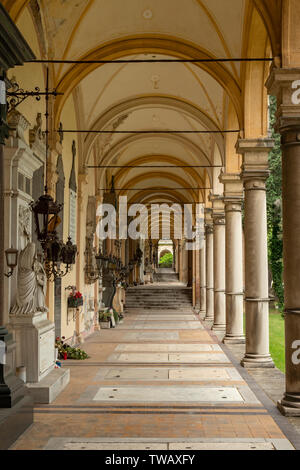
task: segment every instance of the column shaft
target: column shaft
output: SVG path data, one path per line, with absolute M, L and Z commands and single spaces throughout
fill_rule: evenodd
M 300 121 L 298 129 L 282 130 L 283 166 L 283 243 L 284 269 L 285 301 L 285 337 L 286 359 L 286 393 L 280 403 L 286 407 L 297 407 L 300 415 L 300 335 L 300 283 L 299 261 L 300 247 L 300 227 L 299 218 L 300 196 L 300 188 L 299 183 L 300 179 Z
M 242 262 L 243 260 L 242 253 L 243 249 L 242 242 L 242 228 L 241 203 L 233 203 L 225 202 L 226 224 L 226 334 L 224 339 L 224 343 L 245 343 L 245 338 L 243 328 L 243 266 Z
M 238 141 L 238 152 L 243 154 L 243 170 L 242 175 L 245 193 L 245 218 L 244 222 L 245 240 L 245 301 L 246 323 L 246 349 L 245 356 L 241 363 L 245 367 L 251 368 L 256 367 L 275 367 L 269 352 L 269 307 L 268 274 L 267 229 L 266 206 L 266 180 L 269 174 L 268 167 L 268 154 L 274 143 L 272 139 L 251 139 Z
M 206 228 L 206 315 L 205 320 L 213 320 L 214 314 L 214 288 L 213 273 L 214 275 L 213 268 L 213 229 L 212 225 L 207 225 Z
M 200 314 L 205 315 L 206 313 L 206 239 L 204 239 L 203 243 L 203 247 L 200 251 L 200 303 Z
M 226 325 L 226 334 L 223 341 L 225 343 L 245 343 L 243 323 L 243 299 L 244 295 L 243 268 L 243 250 L 242 217 L 243 185 L 239 174 L 221 173 L 220 180 L 224 185 L 224 194 L 226 229 Z
M 216 216 L 214 215 L 214 288 L 214 323 L 212 329 L 217 331 L 224 330 L 226 325 L 225 280 L 225 221 L 223 217 Z

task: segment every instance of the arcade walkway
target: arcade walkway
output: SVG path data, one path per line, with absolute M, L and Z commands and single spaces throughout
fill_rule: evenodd
M 12 449 L 156 449 L 263 449 L 268 450 L 293 448 L 286 436 L 279 426 L 286 419 L 281 416 L 274 406 L 270 407 L 262 392 L 253 392 L 253 382 L 247 372 L 236 363 L 229 350 L 220 343 L 215 335 L 205 327 L 191 308 L 177 302 L 173 302 L 178 308 L 161 310 L 156 307 L 145 309 L 130 309 L 123 322 L 114 330 L 102 330 L 93 334 L 83 345 L 91 358 L 82 362 L 69 361 L 63 365 L 71 368 L 71 382 L 52 405 L 36 406 L 34 424 L 14 445 Z M 166 292 L 173 288 L 175 299 L 181 286 L 159 286 L 161 298 L 166 298 Z M 145 295 L 149 286 L 135 288 Z

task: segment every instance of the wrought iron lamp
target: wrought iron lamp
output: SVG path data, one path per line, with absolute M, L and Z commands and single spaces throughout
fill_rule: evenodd
M 60 221 L 58 213 L 62 210 L 62 205 L 57 203 L 48 193 L 48 187 L 47 182 L 48 178 L 47 171 L 47 166 L 49 147 L 48 143 L 49 139 L 49 72 L 47 68 L 46 97 L 46 175 L 45 194 L 41 195 L 38 200 L 29 204 L 34 215 L 37 237 L 43 249 L 43 259 L 48 280 L 53 281 L 66 275 L 71 269 L 75 262 L 78 247 L 74 244 L 69 236 L 67 243 L 63 243 L 63 241 L 59 240 L 57 235 L 56 228 Z M 62 268 L 61 264 L 66 265 Z
M 10 270 L 7 274 L 3 274 L 7 277 L 11 277 L 18 262 L 18 250 L 13 248 L 12 248 L 5 250 L 6 261 L 7 265 L 10 269 Z

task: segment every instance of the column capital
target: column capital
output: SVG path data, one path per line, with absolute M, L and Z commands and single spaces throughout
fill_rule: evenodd
M 225 223 L 224 201 L 224 196 L 218 195 L 210 194 L 209 198 L 212 203 L 212 217 L 214 225 L 224 225 Z
M 243 155 L 243 160 L 241 177 L 244 183 L 245 190 L 252 189 L 260 189 L 265 190 L 265 183 L 269 175 L 269 165 L 268 160 L 269 152 L 274 148 L 275 142 L 273 138 L 259 138 L 257 139 L 239 139 L 236 145 L 237 154 L 238 153 Z
M 279 69 L 273 68 L 266 83 L 268 93 L 277 97 L 276 131 L 282 134 L 282 145 L 299 145 L 300 141 L 300 68 L 292 69 Z
M 212 223 L 210 224 L 206 224 L 205 226 L 205 230 L 206 236 L 212 234 L 213 234 L 213 225 Z
M 205 226 L 208 226 L 213 224 L 212 217 L 212 208 L 206 208 L 204 209 L 205 221 Z
M 240 174 L 234 173 L 221 173 L 219 177 L 219 181 L 224 185 L 224 198 L 225 208 L 229 203 L 232 204 L 232 203 L 241 204 L 243 200 L 243 182 Z

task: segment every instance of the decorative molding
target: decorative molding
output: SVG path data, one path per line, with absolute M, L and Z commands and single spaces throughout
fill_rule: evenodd
M 17 110 L 13 108 L 9 113 L 7 117 L 8 123 L 10 128 L 9 130 L 9 134 L 16 138 L 18 138 L 25 142 L 24 132 L 29 128 L 30 124 L 30 122 L 26 119 L 24 115 L 22 114 Z
M 34 60 L 35 56 L 31 49 L 1 3 L 0 4 L 0 72 L 2 68 L 4 71 L 17 65 L 22 65 L 26 61 Z

